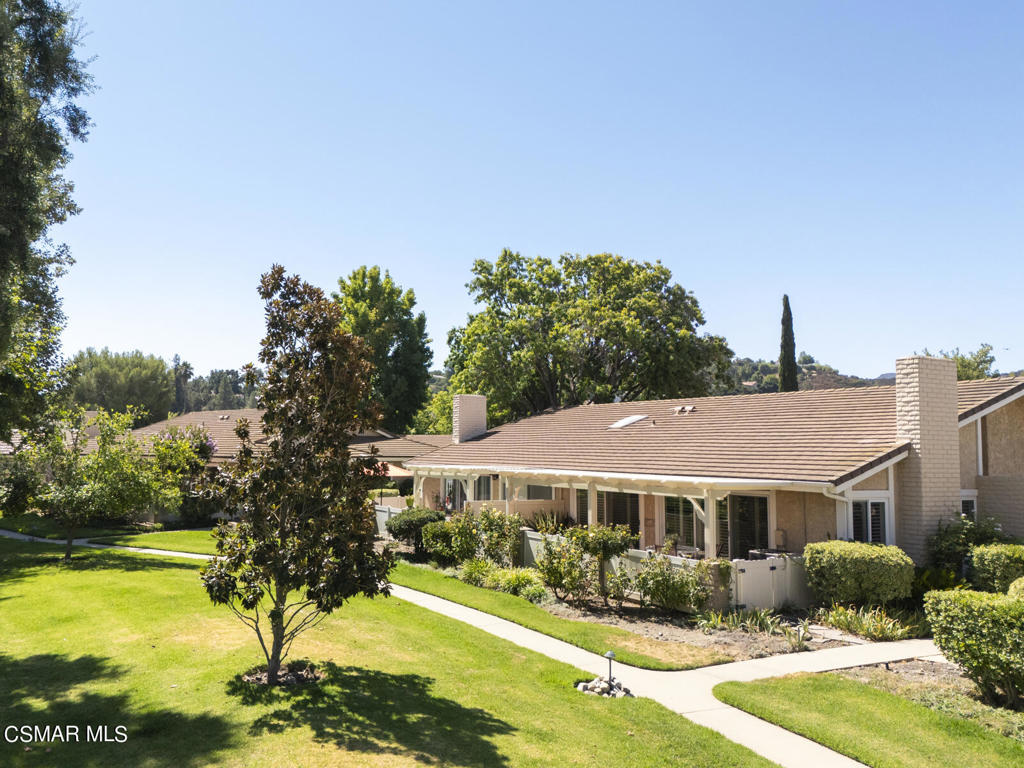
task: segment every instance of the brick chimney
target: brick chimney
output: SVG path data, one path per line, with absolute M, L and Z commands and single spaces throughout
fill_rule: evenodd
M 456 394 L 453 398 L 453 428 L 452 437 L 453 443 L 462 443 L 486 433 L 487 403 L 486 395 Z
M 939 522 L 953 518 L 959 509 L 960 479 L 956 363 L 950 359 L 914 356 L 896 360 L 896 408 L 898 437 L 911 441 L 910 454 L 897 467 L 896 507 L 897 511 L 897 543 L 919 564 L 924 564 L 926 557 L 926 541 L 937 529 Z

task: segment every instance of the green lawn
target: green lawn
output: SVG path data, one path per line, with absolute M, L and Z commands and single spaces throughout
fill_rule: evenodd
M 578 621 L 558 617 L 522 598 L 496 591 L 472 586 L 430 568 L 399 562 L 391 576 L 393 582 L 486 612 L 599 654 L 614 650 L 617 661 L 628 665 L 651 669 L 670 670 L 689 669 L 731 661 L 730 657 L 710 649 L 677 642 L 654 640 L 620 628 L 592 622 Z
M 175 551 L 204 554 L 215 554 L 215 540 L 212 534 L 212 530 L 180 530 L 138 534 L 124 534 L 113 536 L 102 536 L 91 538 L 92 542 L 146 548 L 165 549 Z
M 356 599 L 297 641 L 294 654 L 320 663 L 328 675 L 320 685 L 268 692 L 243 684 L 238 676 L 261 660 L 254 635 L 224 608 L 211 605 L 199 583 L 197 562 L 114 550 L 76 549 L 73 564 L 63 567 L 57 547 L 0 540 L 0 722 L 9 725 L 81 725 L 83 742 L 25 746 L 0 740 L 0 765 L 169 768 L 197 766 L 473 766 L 757 766 L 770 765 L 752 753 L 646 699 L 607 700 L 581 695 L 571 687 L 584 673 L 398 599 Z M 84 743 L 85 726 L 126 726 L 126 743 Z
M 988 730 L 975 723 L 932 710 L 903 698 L 834 674 L 803 674 L 746 683 L 727 682 L 714 687 L 715 695 L 723 701 L 809 738 L 874 768 L 959 768 L 992 768 L 1024 765 L 1024 748 L 1017 742 Z
M 558 617 L 519 597 L 470 585 L 432 569 L 400 561 L 391 575 L 394 583 L 439 596 L 506 619 L 596 653 L 614 650 L 618 661 L 628 665 L 651 669 L 670 670 L 689 669 L 731 661 L 730 657 L 710 649 L 676 642 L 654 640 L 619 628 L 591 622 L 576 621 Z M 214 539 L 205 531 L 173 531 L 95 539 L 101 542 L 206 554 L 215 554 Z
M 51 519 L 32 513 L 22 515 L 12 516 L 0 516 L 0 529 L 9 530 L 36 537 L 61 540 L 66 538 L 66 532 Z M 135 532 L 139 529 L 123 526 L 91 527 L 86 527 L 74 530 L 74 538 L 87 538 L 95 536 L 112 536 Z

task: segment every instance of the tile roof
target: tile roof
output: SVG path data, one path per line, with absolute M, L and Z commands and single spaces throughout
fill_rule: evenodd
M 539 414 L 492 430 L 474 441 L 446 446 L 406 464 L 410 467 L 492 467 L 679 476 L 777 480 L 817 483 L 845 481 L 852 473 L 897 454 L 909 443 L 897 436 L 895 385 L 870 387 L 587 405 Z M 1024 389 L 1024 377 L 1003 378 L 959 383 L 959 410 L 962 416 Z M 610 425 L 632 415 L 647 417 L 613 430 Z
M 241 444 L 234 431 L 238 421 L 244 418 L 248 420 L 250 428 L 250 434 L 255 450 L 259 451 L 261 445 L 265 445 L 261 409 L 249 408 L 245 409 L 193 411 L 161 421 L 133 430 L 133 434 L 146 445 L 153 438 L 173 426 L 180 428 L 191 425 L 203 426 L 216 443 L 216 448 L 210 462 L 212 464 L 221 464 L 233 458 L 237 453 Z
M 390 462 L 400 462 L 429 453 L 442 447 L 453 444 L 451 435 L 429 435 L 411 434 L 400 436 L 389 437 L 381 436 L 358 436 L 352 439 L 351 445 L 355 450 L 366 449 L 371 445 L 377 446 L 379 460 Z

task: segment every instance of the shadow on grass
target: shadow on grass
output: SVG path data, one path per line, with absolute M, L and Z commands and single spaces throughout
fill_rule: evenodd
M 47 544 L 0 539 L 0 577 L 6 582 L 37 574 L 43 569 L 56 567 L 73 570 L 108 570 L 122 572 L 169 570 L 196 570 L 205 562 L 193 559 L 181 559 L 116 550 L 75 547 L 70 565 L 63 562 L 64 547 Z
M 481 709 L 465 707 L 455 701 L 432 695 L 430 689 L 433 679 L 414 674 L 392 674 L 360 667 L 343 667 L 329 663 L 320 667 L 326 677 L 317 684 L 271 688 L 250 684 L 237 677 L 227 684 L 228 693 L 239 698 L 244 705 L 279 705 L 276 709 L 257 718 L 250 728 L 250 735 L 283 732 L 286 728 L 308 726 L 317 741 L 335 744 L 344 750 L 407 756 L 419 762 L 484 768 L 509 764 L 487 737 L 515 732 L 512 726 Z
M 27 744 L 0 739 L 0 766 L 26 765 L 133 766 L 143 763 L 158 768 L 182 768 L 210 765 L 219 753 L 234 746 L 237 740 L 228 721 L 211 713 L 194 715 L 149 705 L 143 712 L 126 693 L 108 693 L 96 689 L 96 685 L 120 678 L 127 672 L 104 657 L 85 655 L 75 658 L 58 654 L 42 654 L 19 659 L 0 652 L 0 722 L 7 726 L 59 726 L 77 725 L 80 729 L 77 741 Z M 87 740 L 87 726 L 105 726 L 109 741 Z M 114 742 L 116 726 L 123 726 L 128 734 L 125 743 Z M 45 763 L 39 763 L 40 753 L 46 753 Z

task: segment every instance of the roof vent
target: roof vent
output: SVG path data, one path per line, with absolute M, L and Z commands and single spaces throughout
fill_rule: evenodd
M 677 406 L 673 407 L 673 412 L 677 415 L 683 414 L 683 415 L 692 413 L 696 410 L 696 406 L 692 405 L 686 405 L 684 406 Z
M 640 414 L 638 415 L 634 415 L 623 418 L 612 424 L 607 428 L 612 429 L 619 429 L 647 418 L 647 414 Z

